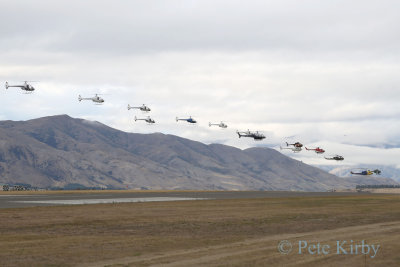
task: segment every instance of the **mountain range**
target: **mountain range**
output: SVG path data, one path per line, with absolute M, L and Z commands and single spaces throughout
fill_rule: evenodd
M 38 187 L 66 187 L 70 185 L 81 185 L 87 187 L 97 187 L 127 189 L 161 189 L 228 190 L 280 190 L 325 191 L 334 188 L 352 188 L 363 181 L 356 177 L 340 178 L 323 170 L 300 162 L 269 148 L 251 148 L 242 150 L 237 148 L 220 144 L 205 144 L 176 136 L 159 133 L 149 134 L 127 133 L 94 121 L 72 118 L 67 115 L 57 115 L 25 121 L 0 121 L 0 183 L 9 184 L 28 184 Z M 392 180 L 384 178 L 369 178 L 368 184 L 396 183 Z

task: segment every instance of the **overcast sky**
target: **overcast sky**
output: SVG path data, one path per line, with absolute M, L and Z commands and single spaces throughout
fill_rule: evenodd
M 319 146 L 327 150 L 326 155 L 341 154 L 347 164 L 388 164 L 400 167 L 400 28 L 400 1 L 244 1 L 98 1 L 10 1 L 0 0 L 0 81 L 12 84 L 27 80 L 40 81 L 33 84 L 37 90 L 32 94 L 24 94 L 16 88 L 0 91 L 1 120 L 25 120 L 45 116 L 61 114 L 98 121 L 124 131 L 144 133 L 159 132 L 176 135 L 207 143 L 221 143 L 242 148 L 258 145 L 278 148 L 286 142 L 300 141 L 308 146 Z M 134 116 L 143 117 L 147 116 L 136 110 L 126 110 L 128 105 L 148 104 L 152 109 L 151 116 L 157 123 L 153 125 L 133 121 Z M 306 150 L 296 155 L 283 151 L 288 155 L 312 164 L 334 164 Z M 268 137 L 260 142 L 237 137 L 235 130 L 260 130 Z M 77 100 L 78 95 L 89 97 L 101 92 L 106 102 L 101 106 Z M 186 117 L 191 115 L 199 121 L 198 126 L 175 121 L 175 116 Z M 228 123 L 228 129 L 208 128 L 208 122 L 222 121 Z

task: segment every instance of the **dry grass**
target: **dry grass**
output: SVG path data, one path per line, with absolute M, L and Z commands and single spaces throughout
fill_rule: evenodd
M 235 200 L 217 200 L 107 204 L 10 209 L 0 210 L 0 266 L 70 266 L 93 263 L 99 265 L 123 263 L 132 266 L 146 266 L 152 264 L 174 264 L 182 266 L 199 265 L 269 266 L 296 263 L 319 266 L 337 262 L 341 265 L 360 263 L 364 259 L 357 257 L 317 257 L 281 256 L 276 249 L 277 241 L 287 238 L 294 240 L 304 237 L 309 239 L 331 241 L 340 236 L 347 238 L 375 240 L 383 245 L 382 252 L 374 260 L 369 260 L 369 264 L 381 264 L 398 266 L 400 262 L 398 252 L 400 248 L 396 241 L 400 234 L 400 197 L 391 195 L 368 195 L 370 196 L 249 199 Z M 389 228 L 382 227 L 382 223 L 395 225 Z
M 400 188 L 378 188 L 374 189 L 363 189 L 359 191 L 363 192 L 378 193 L 383 194 L 381 193 L 394 194 L 400 194 Z

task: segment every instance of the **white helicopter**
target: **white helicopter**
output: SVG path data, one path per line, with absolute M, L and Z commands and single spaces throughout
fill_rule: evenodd
M 209 122 L 209 127 L 213 126 L 214 125 L 221 127 L 219 128 L 224 128 L 224 129 L 228 127 L 225 123 L 221 121 L 220 123 L 216 124 Z
M 284 148 L 280 147 L 281 150 L 286 149 L 292 150 L 294 153 L 298 153 L 302 151 L 302 148 L 300 147 L 293 146 L 295 147 L 290 147 Z
M 151 110 L 149 107 L 144 104 L 142 106 L 138 107 L 133 107 L 128 104 L 127 110 L 128 108 L 128 110 L 133 109 L 139 109 L 144 112 L 150 112 Z
M 147 123 L 152 124 L 156 122 L 154 120 L 149 117 L 151 116 L 147 116 L 147 118 L 142 119 L 138 119 L 135 115 L 134 119 L 135 121 L 142 120 L 146 121 Z
M 98 96 L 98 94 L 97 95 L 96 93 L 94 97 L 86 98 L 82 98 L 80 94 L 78 97 L 79 102 L 81 102 L 83 100 L 91 100 L 99 105 L 103 103 L 104 103 L 104 99 Z
M 9 85 L 7 81 L 6 80 L 5 87 L 7 90 L 10 87 L 18 87 L 25 91 L 27 91 L 27 93 L 30 93 L 34 91 L 36 89 L 33 86 L 28 83 L 28 81 L 24 81 L 24 84 L 22 85 Z

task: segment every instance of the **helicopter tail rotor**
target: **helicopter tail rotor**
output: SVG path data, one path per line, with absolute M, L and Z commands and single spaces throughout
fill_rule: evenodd
M 179 117 L 176 117 L 176 121 L 177 123 L 179 119 L 177 118 Z
M 209 127 L 211 127 L 211 122 L 209 122 Z
M 9 86 L 7 81 L 6 80 L 5 87 L 7 90 Z
M 137 121 L 137 117 L 135 115 L 134 120 Z
M 83 101 L 82 100 L 82 98 L 80 94 L 78 97 L 79 102 Z
M 127 109 L 130 110 L 132 108 L 128 103 Z

